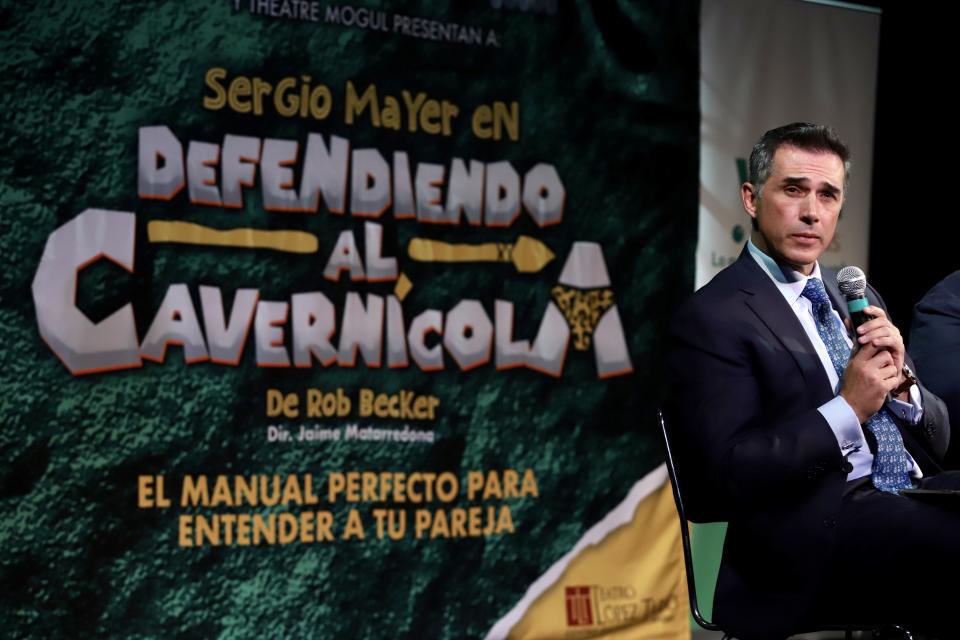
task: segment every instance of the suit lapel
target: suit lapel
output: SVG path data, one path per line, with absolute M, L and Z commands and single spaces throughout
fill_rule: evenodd
M 783 347 L 793 358 L 807 383 L 808 388 L 818 397 L 822 397 L 824 402 L 833 396 L 833 391 L 818 355 L 794 312 L 770 278 L 755 261 L 745 247 L 734 266 L 738 269 L 739 287 L 748 295 L 744 302 L 761 320 L 767 326 Z

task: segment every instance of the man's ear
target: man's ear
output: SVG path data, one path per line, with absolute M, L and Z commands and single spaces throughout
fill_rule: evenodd
M 758 195 L 753 185 L 749 182 L 744 182 L 741 187 L 741 195 L 743 206 L 746 211 L 751 218 L 756 218 L 757 205 Z

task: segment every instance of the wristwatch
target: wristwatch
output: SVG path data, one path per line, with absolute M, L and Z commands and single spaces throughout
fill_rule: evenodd
M 917 379 L 910 368 L 904 363 L 902 367 L 902 374 L 904 377 L 904 381 L 899 386 L 892 390 L 892 395 L 897 396 L 909 390 L 912 385 L 918 383 Z

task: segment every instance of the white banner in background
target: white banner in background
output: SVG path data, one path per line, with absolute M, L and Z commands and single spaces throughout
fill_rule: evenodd
M 696 275 L 697 289 L 737 257 L 750 232 L 749 218 L 741 206 L 739 187 L 744 180 L 750 149 L 765 131 L 787 123 L 803 121 L 832 125 L 853 151 L 850 189 L 834 242 L 820 261 L 827 266 L 853 264 L 867 268 L 871 180 L 880 16 L 879 11 L 841 3 L 822 4 L 797 0 L 703 0 L 701 12 L 701 190 Z

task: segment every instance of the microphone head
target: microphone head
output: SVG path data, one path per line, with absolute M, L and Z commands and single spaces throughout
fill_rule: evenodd
M 846 266 L 837 273 L 837 283 L 840 290 L 848 300 L 863 298 L 865 294 L 866 286 L 866 280 L 864 272 L 858 267 L 854 266 Z

